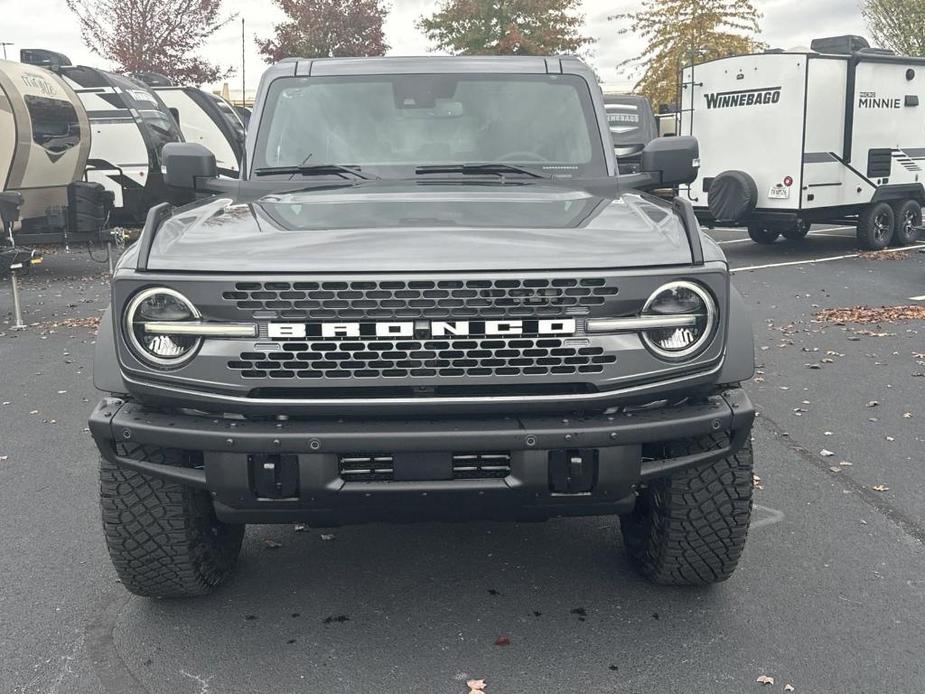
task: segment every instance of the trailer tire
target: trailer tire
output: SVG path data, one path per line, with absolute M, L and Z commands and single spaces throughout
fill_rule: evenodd
M 893 241 L 895 229 L 895 215 L 892 206 L 886 202 L 876 202 L 867 206 L 860 216 L 857 231 L 857 236 L 860 247 L 866 250 L 883 250 Z
M 793 241 L 799 241 L 805 239 L 810 229 L 810 225 L 803 220 L 799 220 L 792 225 L 781 228 L 781 235 L 788 240 Z
M 922 223 L 922 206 L 915 200 L 896 201 L 893 206 L 895 221 L 895 228 L 892 241 L 892 245 L 901 246 L 914 244 L 918 239 L 919 235 L 917 229 Z
M 648 580 L 661 585 L 706 585 L 727 580 L 734 572 L 745 545 L 752 507 L 753 481 L 753 459 L 751 442 L 747 443 L 735 453 L 716 461 L 681 470 L 668 477 L 651 482 L 640 493 L 632 513 L 620 517 L 625 550 L 635 568 Z M 718 437 L 707 436 L 684 444 L 672 446 L 671 455 L 686 455 L 716 448 Z
M 748 226 L 748 233 L 750 238 L 756 243 L 764 245 L 769 245 L 774 243 L 780 235 L 780 231 L 776 228 L 765 224 L 752 222 Z
M 709 188 L 708 208 L 716 221 L 738 223 L 747 218 L 756 207 L 758 199 L 758 190 L 754 179 L 746 172 L 735 170 L 722 172 L 714 178 Z
M 142 597 L 171 598 L 207 595 L 228 576 L 236 564 L 244 533 L 244 526 L 226 524 L 217 520 L 209 493 L 125 469 L 103 458 L 100 463 L 100 501 L 104 533 L 109 553 L 120 580 L 129 591 Z M 182 462 L 170 460 L 168 465 Z

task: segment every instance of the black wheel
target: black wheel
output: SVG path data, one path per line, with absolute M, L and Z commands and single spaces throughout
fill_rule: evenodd
M 810 225 L 802 220 L 799 220 L 791 225 L 781 228 L 780 234 L 788 240 L 795 241 L 803 240 L 807 235 L 810 229 Z
M 103 528 L 110 556 L 123 585 L 134 594 L 146 597 L 188 597 L 208 594 L 228 576 L 237 561 L 245 526 L 224 524 L 217 519 L 208 493 L 127 470 L 102 459 L 100 465 L 100 492 Z M 180 451 L 166 451 L 177 459 L 170 463 L 182 464 Z
M 757 243 L 764 245 L 772 244 L 776 241 L 780 234 L 779 230 L 764 224 L 756 223 L 752 223 L 748 225 L 748 233 L 750 238 Z
M 654 583 L 666 585 L 704 585 L 725 581 L 734 572 L 745 544 L 751 514 L 753 485 L 753 461 L 751 444 L 749 443 L 734 455 L 709 464 L 691 468 L 651 483 L 641 491 L 633 513 L 620 517 L 625 549 L 631 561 L 640 573 Z M 684 455 L 717 447 L 719 439 L 706 437 L 686 446 L 673 446 L 670 455 Z
M 917 228 L 922 225 L 922 207 L 916 200 L 907 200 L 894 203 L 893 208 L 895 220 L 895 227 L 892 241 L 893 245 L 901 246 L 914 244 L 918 239 L 919 233 Z
M 894 223 L 895 217 L 892 206 L 884 201 L 868 205 L 860 217 L 857 232 L 858 242 L 863 249 L 872 250 L 880 250 L 887 247 L 892 241 L 894 234 Z

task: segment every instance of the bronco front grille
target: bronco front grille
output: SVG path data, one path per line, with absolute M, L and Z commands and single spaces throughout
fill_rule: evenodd
M 260 379 L 351 379 L 458 377 L 537 376 L 603 373 L 605 366 L 616 362 L 616 355 L 605 353 L 602 347 L 568 345 L 568 338 L 517 338 L 431 340 L 419 341 L 348 341 L 282 342 L 277 350 L 241 352 L 240 359 L 228 361 L 228 367 L 245 378 Z
M 334 320 L 401 318 L 489 318 L 562 316 L 567 313 L 585 314 L 618 294 L 619 290 L 612 280 L 596 277 L 591 278 L 528 279 L 412 280 L 396 280 L 328 282 L 237 282 L 232 290 L 222 292 L 223 299 L 233 302 L 239 309 L 250 312 L 272 312 L 282 318 Z

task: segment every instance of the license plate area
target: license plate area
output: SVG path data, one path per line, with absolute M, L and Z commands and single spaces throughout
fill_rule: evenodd
M 398 481 L 412 481 L 449 480 L 453 479 L 453 456 L 451 452 L 428 451 L 406 451 L 393 453 L 393 480 Z
M 785 200 L 790 198 L 790 190 L 788 187 L 778 184 L 770 188 L 768 194 L 768 199 L 774 199 Z

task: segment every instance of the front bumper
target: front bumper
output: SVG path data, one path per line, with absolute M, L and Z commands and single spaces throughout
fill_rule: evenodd
M 755 410 L 742 389 L 730 388 L 694 402 L 659 409 L 581 417 L 531 416 L 446 418 L 255 421 L 209 417 L 151 409 L 135 402 L 106 397 L 94 410 L 88 423 L 102 455 L 116 465 L 211 492 L 218 517 L 229 522 L 263 523 L 305 521 L 317 526 L 376 520 L 412 520 L 461 517 L 539 519 L 555 516 L 623 513 L 631 510 L 638 485 L 681 469 L 728 456 L 747 443 Z M 341 472 L 344 456 L 438 452 L 503 453 L 509 456 L 509 471 L 501 478 L 429 479 L 353 481 Z M 297 471 L 295 490 L 284 498 L 266 498 L 256 494 L 254 459 L 266 460 L 268 455 L 286 457 Z M 550 459 L 563 453 L 593 456 L 593 484 L 579 493 L 561 493 L 552 488 Z M 659 453 L 665 444 L 700 438 L 713 434 L 716 446 L 709 450 L 676 457 Z M 165 447 L 189 453 L 187 466 L 168 465 L 136 452 Z

